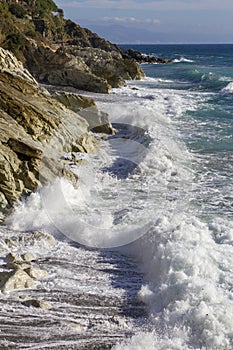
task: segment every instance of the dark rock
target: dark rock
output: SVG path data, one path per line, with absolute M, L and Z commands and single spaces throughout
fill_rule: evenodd
M 39 308 L 46 310 L 48 310 L 52 308 L 51 304 L 48 302 L 40 300 L 32 299 L 28 300 L 27 300 L 23 302 L 23 306 L 24 305 L 28 307 L 32 307 L 30 306 L 34 307 Z
M 141 64 L 143 63 L 147 63 L 151 64 L 156 63 L 171 63 L 172 61 L 172 60 L 165 58 L 159 58 L 152 55 L 146 55 L 132 49 L 129 49 L 123 53 L 123 57 L 127 59 L 133 59 L 137 62 Z

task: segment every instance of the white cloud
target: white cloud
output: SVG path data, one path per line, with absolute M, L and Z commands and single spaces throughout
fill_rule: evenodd
M 129 23 L 142 24 L 160 24 L 160 20 L 156 18 L 151 18 L 141 19 L 134 17 L 105 17 L 102 19 L 106 22 L 126 23 L 129 24 Z
M 59 0 L 55 1 L 59 5 L 57 6 L 80 8 L 92 8 L 115 9 L 119 9 L 144 10 L 158 11 L 159 10 L 193 10 L 197 9 L 202 10 L 212 10 L 216 9 L 223 10 L 229 10 L 233 9 L 233 0 L 221 0 L 223 1 L 215 0 L 158 0 L 154 1 L 122 0 L 82 0 L 84 1 L 77 0 L 69 1 Z

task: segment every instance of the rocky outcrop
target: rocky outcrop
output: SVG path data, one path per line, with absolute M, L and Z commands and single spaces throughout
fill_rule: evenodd
M 102 93 L 108 93 L 112 87 L 115 88 L 125 85 L 125 80 L 140 79 L 144 76 L 144 72 L 132 58 L 123 58 L 121 52 L 116 50 L 109 52 L 99 48 L 87 47 L 83 48 L 67 45 L 56 50 L 52 50 L 50 47 L 46 47 L 40 44 L 39 46 L 35 43 L 31 43 L 27 48 L 24 54 L 26 58 L 26 63 L 27 67 L 32 74 L 38 81 L 54 85 L 65 86 L 69 86 L 84 90 Z
M 74 87 L 78 89 L 104 93 L 108 93 L 111 87 L 105 78 L 97 76 L 84 61 L 82 58 L 66 52 L 61 48 L 55 51 L 48 47 L 41 45 L 37 46 L 34 42 L 33 46 L 28 44 L 27 51 L 25 51 L 26 63 L 25 63 L 28 69 L 36 79 L 40 82 L 51 84 L 53 85 L 68 86 Z
M 102 38 L 101 38 L 96 34 L 89 30 L 90 29 L 80 27 L 79 25 L 70 20 L 65 20 L 64 27 L 65 32 L 67 36 L 67 38 L 65 42 L 66 45 L 70 46 L 70 45 L 82 48 L 91 47 L 95 48 L 99 48 L 105 51 L 109 52 L 116 51 L 120 51 L 119 47 Z
M 31 265 L 31 261 L 28 261 L 26 253 L 24 255 L 18 256 L 9 252 L 5 258 L 7 262 L 6 266 L 2 266 L 6 269 L 0 273 L 0 290 L 4 292 L 9 292 L 17 289 L 34 288 L 34 281 L 42 279 L 47 276 L 47 272 Z
M 108 83 L 111 87 L 117 87 L 125 85 L 125 80 L 139 80 L 145 75 L 142 69 L 138 65 L 135 61 L 129 58 L 123 58 L 121 53 L 118 51 L 114 51 L 108 52 L 98 48 L 86 47 L 88 48 L 79 48 L 70 46 L 63 49 L 67 52 L 71 54 L 71 53 L 77 57 L 81 58 L 96 76 L 106 79 Z
M 154 64 L 155 63 L 170 63 L 173 61 L 171 60 L 166 58 L 162 58 L 156 57 L 153 55 L 143 54 L 139 52 L 132 49 L 128 49 L 128 50 L 122 52 L 124 58 L 127 59 L 133 59 L 137 62 L 141 64 L 144 63 Z
M 5 72 L 15 76 L 20 77 L 29 82 L 35 85 L 37 85 L 36 81 L 32 76 L 27 69 L 25 69 L 22 63 L 18 60 L 16 58 L 12 53 L 6 50 L 4 50 L 0 48 L 0 64 L 1 72 Z
M 33 191 L 39 186 L 53 180 L 55 176 L 65 176 L 71 180 L 75 185 L 78 177 L 68 170 L 66 161 L 61 159 L 64 152 L 71 151 L 77 151 L 88 152 L 94 150 L 97 146 L 97 142 L 93 135 L 89 130 L 89 125 L 86 120 L 76 113 L 68 109 L 62 104 L 50 97 L 48 92 L 40 89 L 37 84 L 31 76 L 13 56 L 6 51 L 0 48 L 0 87 L 1 92 L 0 97 L 0 205 L 1 211 L 6 211 L 21 195 L 25 195 Z
M 114 129 L 109 121 L 109 117 L 108 114 L 98 110 L 94 100 L 88 97 L 66 92 L 54 92 L 53 97 L 63 104 L 68 108 L 76 112 L 81 116 L 88 122 L 89 126 L 89 130 L 93 131 L 93 132 L 109 134 L 111 135 L 115 133 Z
M 3 47 L 12 51 L 24 63 L 26 67 L 37 81 L 49 84 L 58 85 L 69 86 L 84 90 L 103 93 L 108 93 L 111 88 L 123 86 L 128 79 L 139 79 L 145 75 L 133 56 L 129 54 L 125 54 L 124 50 L 100 37 L 96 34 L 85 28 L 83 28 L 70 20 L 64 20 L 61 8 L 59 12 L 53 12 L 57 6 L 51 1 L 48 2 L 44 1 L 42 7 L 36 2 L 23 1 L 23 6 L 18 5 L 23 11 L 19 17 L 17 13 L 11 11 L 11 6 L 0 7 L 0 13 L 2 20 L 0 23 L 0 43 Z M 35 7 L 33 11 L 31 7 Z

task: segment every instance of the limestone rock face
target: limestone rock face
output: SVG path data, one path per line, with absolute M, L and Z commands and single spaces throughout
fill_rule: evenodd
M 98 76 L 106 79 L 108 83 L 112 87 L 117 87 L 125 85 L 125 80 L 131 80 L 140 79 L 145 76 L 144 72 L 134 60 L 130 59 L 124 59 L 119 51 L 107 52 L 101 49 L 89 47 L 83 48 L 68 47 L 64 49 L 69 53 L 71 53 L 77 57 L 81 58 L 94 74 Z
M 62 104 L 50 97 L 48 92 L 44 93 L 38 86 L 17 60 L 7 51 L 1 49 L 0 70 L 0 182 L 0 207 L 3 212 L 14 203 L 22 194 L 25 195 L 33 191 L 42 184 L 46 184 L 57 176 L 67 176 L 73 183 L 77 183 L 77 176 L 68 170 L 66 162 L 60 159 L 64 152 L 76 150 L 87 152 L 91 151 L 97 147 L 97 142 L 89 130 L 89 125 L 86 120 L 76 113 L 68 109 Z M 7 63 L 3 65 L 5 51 L 5 59 Z M 5 68 L 10 66 L 10 71 Z
M 99 133 L 114 134 L 114 130 L 110 122 L 109 123 L 109 118 L 108 114 L 98 110 L 94 100 L 88 97 L 82 96 L 76 94 L 63 92 L 57 92 L 52 96 L 69 108 L 75 112 L 78 112 L 80 116 L 81 116 L 87 121 L 89 125 L 89 129 L 95 132 Z
M 0 70 L 22 78 L 25 80 L 34 84 L 37 84 L 36 81 L 26 68 L 24 68 L 22 63 L 16 59 L 12 53 L 8 51 L 7 51 L 0 47 Z
M 80 110 L 85 109 L 91 107 L 95 107 L 96 105 L 93 99 L 88 97 L 71 93 L 63 92 L 55 92 L 52 96 L 67 107 L 67 108 L 71 109 L 75 112 L 79 112 Z
M 123 58 L 120 50 L 105 51 L 104 49 L 91 47 L 84 47 L 69 45 L 53 50 L 49 47 L 45 47 L 34 43 L 28 46 L 24 54 L 26 58 L 26 65 L 32 74 L 38 81 L 54 85 L 69 86 L 88 91 L 103 93 L 108 93 L 112 87 L 119 87 L 125 85 L 125 80 L 140 79 L 145 75 L 143 71 L 134 59 L 129 57 Z
M 109 85 L 104 77 L 100 77 L 94 74 L 81 58 L 68 53 L 61 49 L 54 51 L 50 48 L 41 46 L 32 46 L 26 53 L 27 60 L 26 63 L 29 70 L 38 81 L 48 83 L 53 85 L 70 86 L 78 89 L 87 90 L 95 92 L 105 93 L 109 92 L 111 86 Z

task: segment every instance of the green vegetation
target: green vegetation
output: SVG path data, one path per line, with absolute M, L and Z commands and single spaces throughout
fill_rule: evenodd
M 25 44 L 25 38 L 22 34 L 18 33 L 14 33 L 12 34 L 8 34 L 6 38 L 5 43 L 10 50 L 14 52 L 15 52 L 22 48 Z
M 16 3 L 14 3 L 9 6 L 9 11 L 18 18 L 24 18 L 27 13 L 26 9 L 21 5 Z
M 52 11 L 57 12 L 58 10 L 58 9 L 55 3 L 51 0 L 36 0 L 33 7 L 32 6 L 33 18 L 43 18 L 47 13 Z
M 0 46 L 12 51 L 18 59 L 25 61 L 27 53 L 34 44 L 32 42 L 33 40 L 40 45 L 44 43 L 49 46 L 55 44 L 56 46 L 65 44 L 72 45 L 76 45 L 80 47 L 87 47 L 89 46 L 102 48 L 107 51 L 110 51 L 114 49 L 114 45 L 108 43 L 97 35 L 69 20 L 64 19 L 64 11 L 58 7 L 53 0 L 20 0 L 19 4 L 16 1 L 0 0 Z
M 50 43 L 58 41 L 62 42 L 65 38 L 64 27 L 64 20 L 63 18 L 64 14 L 63 10 L 58 8 L 53 0 L 25 0 L 17 3 L 12 0 L 10 4 L 6 1 L 0 3 L 0 45 L 7 49 L 11 50 L 18 58 L 22 59 L 23 55 L 23 51 L 29 40 L 34 39 L 34 40 L 43 41 Z

